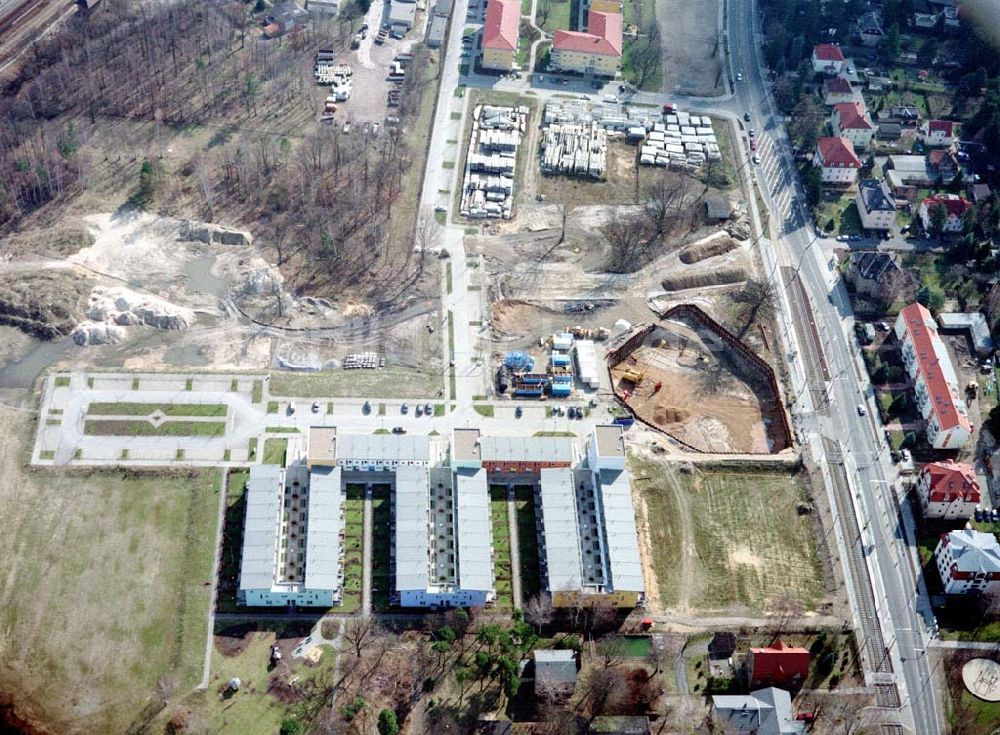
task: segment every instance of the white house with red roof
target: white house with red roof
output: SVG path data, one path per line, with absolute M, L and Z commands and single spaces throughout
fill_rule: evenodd
M 937 325 L 928 309 L 919 303 L 912 303 L 901 310 L 895 324 L 895 333 L 901 344 L 904 363 L 914 384 L 914 391 L 918 407 L 926 423 L 926 437 L 931 446 L 938 449 L 956 449 L 962 447 L 972 434 L 973 428 L 969 419 L 967 408 L 961 397 L 958 379 L 945 345 L 938 333 Z
M 549 65 L 554 70 L 575 72 L 595 76 L 614 77 L 620 68 L 622 53 L 622 18 L 620 14 L 590 10 L 588 14 L 587 32 L 557 30 L 554 36 Z
M 843 137 L 851 141 L 855 149 L 863 149 L 869 146 L 876 129 L 868 115 L 867 110 L 863 102 L 852 102 L 834 104 L 831 116 L 831 125 L 834 135 Z
M 945 209 L 948 216 L 942 230 L 946 233 L 961 233 L 964 228 L 962 217 L 964 213 L 973 207 L 972 203 L 960 196 L 952 194 L 941 194 L 923 199 L 918 208 L 918 215 L 926 232 L 931 229 L 931 210 L 940 203 Z
M 969 529 L 963 529 L 943 534 L 935 550 L 935 557 L 945 594 L 964 594 L 972 592 L 982 592 L 1000 589 L 1000 547 L 996 535 Z
M 849 139 L 842 137 L 823 137 L 818 140 L 814 163 L 821 168 L 821 179 L 823 183 L 844 184 L 852 184 L 856 179 L 861 163 L 854 151 L 853 145 Z
M 482 66 L 487 69 L 509 71 L 514 67 L 519 38 L 520 14 L 520 0 L 489 0 L 482 33 L 482 47 L 483 51 Z
M 854 91 L 850 81 L 844 77 L 839 75 L 825 79 L 823 83 L 824 97 L 824 104 L 830 106 L 842 103 L 849 103 L 856 100 Z
M 812 55 L 812 65 L 814 73 L 832 75 L 840 74 L 845 64 L 845 58 L 839 46 L 834 44 L 819 44 L 814 47 Z
M 916 488 L 924 517 L 949 520 L 966 520 L 973 516 L 975 509 L 981 502 L 980 489 L 973 466 L 948 460 L 944 462 L 931 462 L 924 466 L 917 478 Z
M 926 145 L 934 147 L 947 147 L 952 145 L 955 140 L 955 122 L 947 120 L 929 120 L 921 131 L 923 135 L 923 139 Z

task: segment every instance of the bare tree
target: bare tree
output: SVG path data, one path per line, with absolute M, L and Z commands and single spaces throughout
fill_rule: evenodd
M 637 217 L 626 217 L 615 211 L 603 228 L 603 232 L 608 241 L 610 248 L 610 254 L 608 268 L 611 272 L 623 273 L 634 272 L 643 264 L 646 250 L 645 245 L 646 239 L 642 220 Z
M 740 311 L 744 324 L 741 330 L 741 336 L 760 317 L 773 316 L 777 303 L 777 289 L 772 280 L 747 279 L 743 289 L 733 297 L 740 306 Z
M 648 32 L 632 41 L 631 65 L 636 75 L 634 82 L 637 88 L 641 88 L 649 80 L 654 77 L 661 62 L 661 39 L 658 23 L 653 23 Z
M 542 627 L 551 622 L 554 612 L 551 595 L 546 592 L 541 592 L 528 600 L 524 606 L 524 616 L 526 621 L 535 627 L 537 631 L 540 635 Z
M 619 666 L 624 660 L 626 649 L 624 639 L 616 633 L 602 637 L 598 642 L 596 647 L 597 657 L 602 669 L 607 669 Z
M 646 187 L 644 191 L 645 204 L 642 211 L 644 219 L 651 231 L 651 239 L 659 240 L 674 229 L 685 207 L 688 190 L 688 179 L 665 171 Z
M 774 621 L 770 626 L 771 638 L 771 644 L 775 643 L 786 631 L 790 622 L 804 613 L 805 609 L 803 604 L 797 599 L 785 596 L 781 596 L 775 600 L 773 607 L 776 613 Z
M 606 669 L 595 669 L 588 675 L 583 684 L 583 694 L 580 701 L 581 706 L 586 708 L 591 717 L 601 716 L 619 704 L 625 695 L 626 689 L 626 684 L 624 676 L 620 670 L 613 668 Z
M 368 615 L 351 618 L 344 627 L 343 638 L 352 646 L 355 655 L 360 658 L 366 646 L 372 642 L 380 633 L 379 627 L 372 616 Z

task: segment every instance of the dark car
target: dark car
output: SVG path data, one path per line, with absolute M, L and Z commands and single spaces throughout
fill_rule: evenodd
M 403 434 L 407 433 L 405 428 L 400 426 L 397 426 L 392 429 L 392 433 L 395 434 Z
M 515 417 L 517 418 L 521 418 L 523 414 L 523 410 L 521 406 L 517 406 L 515 409 Z
M 751 118 L 750 114 L 749 112 L 745 112 L 743 118 L 745 122 L 750 122 Z

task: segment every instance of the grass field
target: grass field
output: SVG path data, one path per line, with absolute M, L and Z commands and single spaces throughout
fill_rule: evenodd
M 145 420 L 109 419 L 107 420 L 86 420 L 84 426 L 84 434 L 91 436 L 223 436 L 226 431 L 226 423 L 213 421 L 196 421 L 174 420 L 155 425 Z
M 344 593 L 341 612 L 353 612 L 360 607 L 361 599 L 363 559 L 363 502 L 364 490 L 362 485 L 350 483 L 346 485 L 344 544 Z
M 148 416 L 156 412 L 160 412 L 167 416 L 174 417 L 223 417 L 227 415 L 228 407 L 224 404 L 168 404 L 117 402 L 112 403 L 95 402 L 88 404 L 86 414 L 101 416 Z
M 513 610 L 512 583 L 512 570 L 510 554 L 510 529 L 507 511 L 506 498 L 506 488 L 502 486 L 490 486 L 490 501 L 493 541 L 494 555 L 494 567 L 497 596 L 495 607 L 506 610 Z
M 317 711 L 327 697 L 332 686 L 336 657 L 332 647 L 324 646 L 324 654 L 316 664 L 290 656 L 291 649 L 309 632 L 309 625 L 270 622 L 258 623 L 217 624 L 212 656 L 210 685 L 206 691 L 191 694 L 177 706 L 163 713 L 160 719 L 167 720 L 183 709 L 189 725 L 183 732 L 242 733 L 277 733 L 283 719 L 289 717 L 305 722 Z M 270 648 L 276 643 L 283 652 L 283 659 L 273 671 L 269 666 Z M 240 678 L 242 686 L 240 691 L 231 696 L 223 695 L 227 682 L 234 676 Z M 253 625 L 257 630 L 246 630 Z M 162 728 L 150 731 L 164 732 Z
M 284 466 L 288 443 L 288 439 L 283 438 L 265 439 L 263 451 L 262 464 L 276 464 Z
M 4 440 L 0 446 L 5 480 L 0 486 L 0 515 L 3 519 L 4 553 L 0 557 L 0 627 L 0 686 L 7 696 L 30 707 L 38 718 L 60 732 L 125 732 L 159 710 L 157 690 L 180 695 L 197 685 L 202 671 L 221 472 L 159 474 L 116 470 L 108 473 L 24 472 L 24 440 L 33 433 L 20 417 L 4 409 Z
M 269 387 L 271 396 L 308 397 L 322 396 L 335 397 L 351 397 L 361 395 L 381 395 L 404 398 L 412 398 L 436 395 L 441 386 L 440 372 L 429 370 L 420 371 L 401 367 L 388 367 L 378 370 L 338 370 L 314 373 L 273 372 Z
M 246 485 L 249 475 L 249 470 L 234 470 L 229 473 L 227 486 L 226 513 L 223 526 L 223 537 L 216 605 L 219 612 L 236 612 L 236 593 L 238 588 L 246 507 L 245 496 Z
M 711 612 L 739 610 L 758 614 L 772 612 L 781 598 L 791 598 L 811 610 L 823 594 L 822 570 L 815 547 L 811 516 L 799 516 L 795 507 L 805 499 L 805 489 L 798 477 L 786 474 L 705 472 L 680 473 L 674 464 L 632 459 L 632 472 L 646 512 L 640 531 L 655 574 L 660 607 Z

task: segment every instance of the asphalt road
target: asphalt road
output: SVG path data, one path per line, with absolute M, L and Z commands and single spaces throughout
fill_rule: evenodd
M 937 735 L 941 728 L 926 653 L 927 626 L 933 620 L 912 544 L 913 519 L 900 510 L 895 495 L 895 475 L 874 409 L 873 394 L 852 337 L 853 318 L 846 291 L 828 265 L 832 241 L 816 238 L 784 126 L 776 114 L 760 64 L 758 36 L 759 22 L 752 0 L 731 0 L 729 38 L 734 77 L 741 73 L 730 108 L 739 115 L 748 110 L 757 133 L 761 165 L 754 167 L 763 199 L 771 215 L 770 228 L 778 258 L 801 278 L 820 337 L 821 354 L 815 354 L 817 341 L 806 338 L 802 323 L 795 323 L 805 360 L 826 363 L 830 378 L 826 386 L 829 401 L 817 411 L 812 410 L 809 390 L 797 402 L 798 425 L 821 465 L 842 461 L 860 531 L 857 538 L 839 539 L 864 555 L 885 648 L 883 657 L 869 657 L 865 664 L 869 683 L 895 683 L 899 691 L 899 721 L 918 734 Z M 853 604 L 863 597 L 865 580 L 854 580 Z M 828 439 L 827 446 L 839 447 L 839 457 L 829 457 L 821 437 Z M 865 416 L 857 407 L 862 403 L 869 405 Z M 891 668 L 894 674 L 868 673 Z

